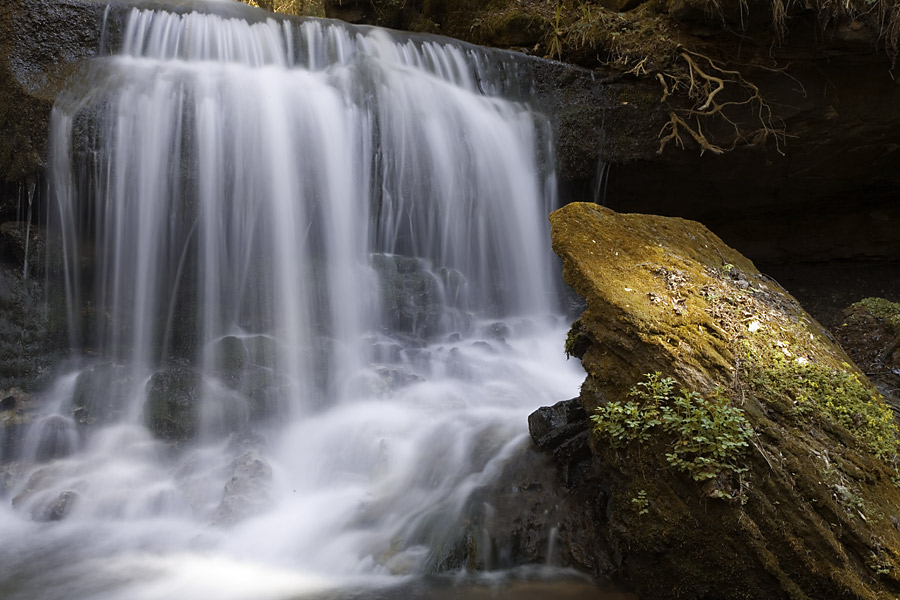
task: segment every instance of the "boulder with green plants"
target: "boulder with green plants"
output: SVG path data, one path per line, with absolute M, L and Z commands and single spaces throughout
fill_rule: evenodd
M 836 339 L 877 387 L 894 411 L 895 419 L 900 412 L 900 303 L 890 301 L 885 298 L 867 297 L 849 306 L 844 312 L 842 321 L 835 328 Z
M 587 414 L 592 470 L 590 484 L 600 490 L 603 504 L 593 534 L 612 550 L 612 577 L 647 598 L 895 598 L 900 592 L 900 472 L 897 468 L 898 431 L 884 398 L 827 332 L 788 293 L 702 225 L 684 219 L 618 213 L 594 204 L 571 204 L 551 214 L 553 248 L 563 260 L 564 278 L 588 303 L 567 341 L 567 352 L 580 359 L 587 373 L 578 401 Z M 563 545 L 581 535 L 561 527 L 556 542 Z

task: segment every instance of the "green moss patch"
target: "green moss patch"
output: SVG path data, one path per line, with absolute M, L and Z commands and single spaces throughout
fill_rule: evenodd
M 848 430 L 861 446 L 879 458 L 892 463 L 896 460 L 898 451 L 898 429 L 891 410 L 879 393 L 847 362 L 836 367 L 810 360 L 798 348 L 761 343 L 753 345 L 748 344 L 742 373 L 755 393 L 787 402 L 794 417 L 814 426 L 817 419 L 825 419 Z
M 862 307 L 872 315 L 885 320 L 895 332 L 900 332 L 900 303 L 895 303 L 882 298 L 869 297 L 864 299 L 852 306 L 857 307 Z

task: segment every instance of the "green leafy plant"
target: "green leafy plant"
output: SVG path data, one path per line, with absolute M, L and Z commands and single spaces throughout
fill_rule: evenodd
M 720 392 L 710 399 L 706 399 L 694 392 L 682 390 L 680 395 L 674 398 L 671 405 L 661 407 L 663 429 L 676 435 L 672 452 L 666 454 L 666 459 L 670 464 L 687 473 L 694 479 L 700 481 L 714 478 L 721 473 L 741 473 L 748 470 L 737 461 L 738 456 L 747 448 L 752 429 L 746 419 L 742 410 L 731 405 L 731 401 Z
M 867 566 L 878 575 L 887 575 L 891 573 L 894 567 L 881 550 L 877 552 L 870 552 L 869 560 L 867 562 Z
M 573 322 L 568 332 L 564 348 L 567 359 L 574 356 L 579 358 L 583 355 L 590 343 L 590 338 L 580 317 Z
M 641 489 L 637 492 L 637 496 L 631 499 L 632 505 L 638 510 L 638 514 L 640 515 L 649 514 L 649 501 L 647 497 L 647 493 L 645 489 Z
M 608 438 L 613 447 L 621 447 L 635 440 L 644 443 L 650 439 L 652 429 L 661 424 L 660 403 L 668 400 L 675 383 L 672 378 L 663 378 L 660 372 L 646 375 L 646 381 L 639 382 L 628 394 L 635 399 L 624 402 L 610 402 L 598 408 L 596 413 L 590 417 L 594 424 L 594 431 Z
M 696 393 L 683 389 L 677 395 L 672 392 L 676 381 L 657 372 L 645 375 L 645 380 L 633 387 L 628 395 L 633 399 L 623 402 L 611 402 L 599 407 L 591 417 L 595 432 L 608 440 L 613 447 L 620 448 L 634 441 L 644 445 L 657 435 L 669 434 L 671 451 L 664 454 L 668 463 L 699 481 L 712 479 L 721 474 L 739 474 L 747 470 L 737 459 L 747 447 L 752 430 L 742 410 L 732 405 L 729 399 L 719 391 L 709 400 Z

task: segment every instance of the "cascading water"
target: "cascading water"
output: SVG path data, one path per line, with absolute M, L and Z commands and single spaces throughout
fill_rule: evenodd
M 582 376 L 561 352 L 566 323 L 560 315 L 545 218 L 554 201 L 544 122 L 523 103 L 505 99 L 515 89 L 515 59 L 438 39 L 399 40 L 378 29 L 355 29 L 324 21 L 245 20 L 134 9 L 127 19 L 120 52 L 98 60 L 92 88 L 59 104 L 53 113 L 51 186 L 56 200 L 72 344 L 82 361 L 46 393 L 47 410 L 30 428 L 20 453 L 31 467 L 0 514 L 0 590 L 5 598 L 295 598 L 355 582 L 433 571 L 447 563 L 462 538 L 468 501 L 525 442 L 526 415 L 536 408 L 574 395 Z

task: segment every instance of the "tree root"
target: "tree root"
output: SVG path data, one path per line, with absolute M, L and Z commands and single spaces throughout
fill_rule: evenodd
M 696 127 L 693 128 L 674 112 L 670 111 L 670 120 L 663 128 L 660 135 L 667 129 L 670 129 L 669 134 L 661 138 L 659 148 L 656 154 L 661 154 L 667 144 L 671 141 L 675 141 L 676 146 L 684 148 L 684 144 L 679 131 L 682 130 L 689 134 L 701 148 L 701 156 L 705 151 L 709 151 L 715 154 L 723 154 L 725 151 L 721 148 L 710 143 L 702 132 L 699 117 L 697 120 Z
M 719 155 L 743 142 L 752 145 L 762 145 L 771 137 L 775 140 L 776 150 L 781 153 L 781 144 L 786 136 L 783 127 L 776 126 L 771 108 L 756 85 L 745 78 L 740 71 L 723 68 L 706 55 L 681 47 L 678 55 L 684 62 L 687 72 L 678 74 L 666 73 L 657 73 L 657 79 L 663 88 L 662 103 L 680 91 L 694 102 L 693 106 L 686 109 L 674 109 L 669 111 L 669 120 L 660 132 L 660 145 L 657 153 L 661 154 L 669 142 L 674 141 L 677 146 L 684 147 L 682 132 L 687 133 L 699 146 L 702 153 L 708 151 Z M 733 130 L 733 139 L 730 147 L 724 148 L 710 141 L 702 129 L 703 123 L 712 124 L 714 118 L 730 125 Z M 757 126 L 749 132 L 744 125 L 735 121 L 732 113 L 740 107 L 750 107 Z

